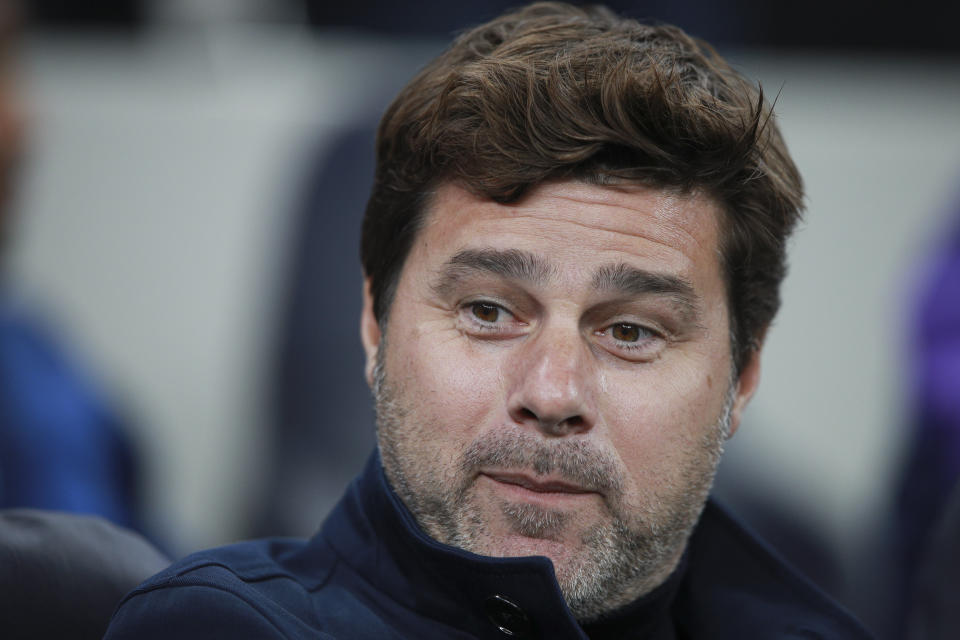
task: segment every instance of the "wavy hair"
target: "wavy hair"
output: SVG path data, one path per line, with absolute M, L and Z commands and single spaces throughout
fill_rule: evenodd
M 722 206 L 721 248 L 730 314 L 734 367 L 739 372 L 780 307 L 779 287 L 786 273 L 786 241 L 801 216 L 804 186 L 761 91 L 737 72 L 710 47 L 670 25 L 650 25 L 622 18 L 607 9 L 545 2 L 512 11 L 460 35 L 445 52 L 422 69 L 389 105 L 378 130 L 375 182 L 363 222 L 361 257 L 370 284 L 377 321 L 384 327 L 399 275 L 424 216 L 429 194 L 441 183 L 454 182 L 476 194 L 505 204 L 519 200 L 532 187 L 549 180 L 572 179 L 601 184 L 628 182 L 686 193 L 702 190 Z

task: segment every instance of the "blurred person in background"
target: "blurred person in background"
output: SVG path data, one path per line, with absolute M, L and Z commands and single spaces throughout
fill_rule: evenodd
M 163 554 L 127 526 L 137 528 L 136 471 L 134 454 L 122 424 L 83 369 L 70 357 L 49 328 L 19 298 L 12 283 L 0 273 L 0 637 L 21 639 L 70 638 L 92 640 L 102 637 L 117 602 L 132 587 L 170 562 Z M 17 4 L 0 0 L 0 256 L 5 257 L 11 234 L 14 193 L 25 147 L 26 118 L 17 84 L 16 46 L 20 18 Z
M 899 572 L 897 583 L 898 623 L 901 631 L 913 625 L 911 632 L 918 638 L 946 638 L 947 620 L 960 621 L 949 606 L 958 601 L 960 590 L 960 567 L 957 534 L 960 530 L 960 204 L 959 200 L 954 203 L 949 221 L 951 227 L 925 259 L 920 274 L 919 289 L 911 320 L 908 353 L 910 369 L 908 442 L 896 507 L 896 556 Z
M 755 637 L 868 638 L 856 620 L 791 569 L 708 496 L 725 440 L 733 434 L 757 385 L 763 338 L 777 310 L 788 236 L 799 218 L 803 185 L 763 96 L 708 47 L 673 27 L 640 25 L 603 9 L 544 3 L 511 12 L 466 33 L 411 81 L 386 112 L 378 134 L 376 179 L 361 234 L 365 282 L 361 328 L 367 379 L 376 397 L 378 449 L 314 539 L 254 541 L 191 555 L 129 593 L 111 623 L 107 638 L 311 637 L 736 638 Z M 331 300 L 330 313 L 350 313 Z
M 98 515 L 120 525 L 137 528 L 136 467 L 133 449 L 122 423 L 92 379 L 57 340 L 52 330 L 21 300 L 12 283 L 0 272 L 0 508 L 25 507 Z M 0 243 L 0 260 L 11 238 L 13 201 L 17 175 L 25 150 L 26 114 L 17 85 L 16 46 L 20 18 L 18 5 L 8 0 L 0 0 Z

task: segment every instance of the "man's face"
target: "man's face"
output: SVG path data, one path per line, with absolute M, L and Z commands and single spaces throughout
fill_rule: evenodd
M 381 336 L 367 295 L 362 325 L 369 377 L 376 390 L 379 444 L 388 479 L 425 531 L 442 542 L 488 556 L 544 555 L 552 559 L 559 583 L 575 616 L 585 621 L 628 603 L 661 583 L 675 567 L 708 493 L 725 436 L 733 430 L 758 378 L 757 358 L 732 382 L 729 323 L 718 243 L 719 212 L 712 200 L 701 196 L 683 197 L 641 187 L 602 187 L 573 182 L 542 184 L 517 204 L 501 205 L 447 184 L 437 191 L 400 277 L 385 334 Z

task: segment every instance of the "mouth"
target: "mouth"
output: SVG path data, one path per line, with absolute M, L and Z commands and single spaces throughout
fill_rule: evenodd
M 598 492 L 555 478 L 542 478 L 521 473 L 493 471 L 484 471 L 479 474 L 499 484 L 539 494 L 578 495 L 596 493 Z

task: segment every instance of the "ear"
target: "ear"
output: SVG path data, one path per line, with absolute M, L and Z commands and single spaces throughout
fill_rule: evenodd
M 372 296 L 370 290 L 370 279 L 365 277 L 363 288 L 363 306 L 361 315 L 360 328 L 361 339 L 366 356 L 365 375 L 368 385 L 373 386 L 374 372 L 377 361 L 377 355 L 381 340 L 381 331 L 374 313 Z
M 735 393 L 735 396 L 730 418 L 730 438 L 736 432 L 740 424 L 743 413 L 759 384 L 761 369 L 760 363 L 761 359 L 762 343 L 760 343 L 751 353 L 740 372 Z

